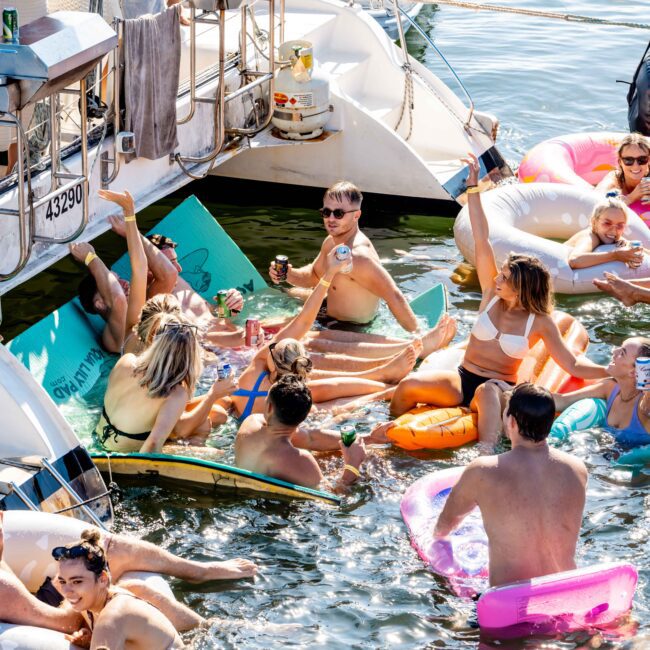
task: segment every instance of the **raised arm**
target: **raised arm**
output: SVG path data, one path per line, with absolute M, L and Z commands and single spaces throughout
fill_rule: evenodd
M 108 269 L 100 258 L 96 256 L 93 246 L 86 242 L 72 243 L 68 246 L 72 255 L 80 263 L 85 263 L 96 282 L 98 291 L 102 300 L 108 309 L 107 322 L 102 334 L 102 343 L 107 350 L 114 353 L 119 353 L 125 337 L 125 326 L 127 306 L 127 299 L 117 277 Z
M 481 467 L 476 465 L 474 461 L 468 465 L 449 495 L 443 509 L 440 514 L 434 530 L 434 538 L 446 537 L 458 528 L 467 515 L 477 506 L 477 491 L 480 487 L 479 482 Z
M 609 377 L 606 368 L 591 361 L 584 356 L 576 357 L 563 340 L 557 327 L 550 316 L 542 317 L 537 316 L 536 321 L 539 325 L 539 333 L 550 355 L 564 371 L 574 376 L 585 379 L 603 379 Z
M 165 254 L 153 245 L 146 237 L 139 235 L 140 242 L 146 258 L 145 271 L 149 270 L 153 278 L 146 290 L 148 298 L 163 293 L 171 293 L 177 281 L 178 273 Z M 123 209 L 125 216 L 135 216 L 135 203 L 129 192 L 120 193 L 107 190 L 100 190 L 100 196 L 119 205 Z M 112 229 L 118 234 L 127 238 L 128 246 L 128 235 L 124 220 L 119 218 L 111 218 Z M 131 249 L 129 245 L 129 253 L 131 253 Z
M 160 453 L 164 444 L 167 440 L 184 411 L 184 409 L 189 397 L 186 389 L 179 385 L 174 388 L 169 396 L 165 400 L 159 412 L 150 434 L 143 444 L 140 450 L 141 453 Z
M 354 255 L 354 280 L 369 291 L 384 300 L 392 313 L 403 328 L 410 332 L 414 332 L 418 326 L 416 317 L 409 304 L 389 273 L 385 269 L 380 262 L 365 255 Z
M 480 193 L 476 191 L 468 191 L 468 203 L 469 217 L 473 235 L 475 250 L 475 263 L 481 288 L 484 294 L 495 287 L 495 278 L 497 274 L 497 267 L 493 249 L 489 240 L 489 225 L 481 203 Z M 462 159 L 469 165 L 469 173 L 467 181 L 468 190 L 478 189 L 479 162 L 475 154 L 469 153 L 467 159 Z
M 98 193 L 101 198 L 115 203 L 121 207 L 123 212 L 123 216 L 113 215 L 109 217 L 113 230 L 117 232 L 122 231 L 126 237 L 128 254 L 131 268 L 131 276 L 125 323 L 125 334 L 131 331 L 134 325 L 138 322 L 142 308 L 146 300 L 147 278 L 147 261 L 142 243 L 142 239 L 138 229 L 135 214 L 135 205 L 132 195 L 127 191 L 120 193 L 100 189 Z
M 300 428 L 291 435 L 291 442 L 295 447 L 312 451 L 330 451 L 339 450 L 341 439 L 339 432 L 333 430 L 321 429 L 308 429 Z

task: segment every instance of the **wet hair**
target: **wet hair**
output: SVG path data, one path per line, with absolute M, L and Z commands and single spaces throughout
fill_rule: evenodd
M 526 382 L 515 386 L 506 409 L 506 415 L 514 418 L 518 426 L 519 433 L 523 438 L 536 442 L 544 441 L 549 435 L 555 416 L 555 404 L 551 393 L 545 388 Z
M 97 283 L 94 277 L 91 273 L 88 273 L 81 281 L 78 288 L 78 293 L 80 302 L 85 312 L 91 314 L 97 314 L 99 313 L 95 306 L 95 297 L 98 291 Z
M 625 136 L 622 140 L 617 151 L 618 167 L 615 172 L 615 178 L 620 188 L 624 190 L 626 188 L 624 172 L 623 168 L 621 164 L 622 153 L 625 147 L 630 146 L 637 146 L 644 151 L 646 155 L 650 155 L 650 141 L 644 135 L 634 132 Z
M 627 213 L 626 206 L 622 199 L 617 195 L 613 196 L 607 195 L 605 199 L 601 200 L 594 208 L 590 220 L 592 231 L 593 231 L 598 220 L 604 212 L 610 209 L 620 210 L 623 214 L 627 222 Z
M 87 570 L 98 576 L 108 569 L 108 565 L 104 550 L 99 544 L 101 535 L 99 529 L 85 529 L 81 535 L 81 541 L 52 549 L 52 557 L 57 561 L 82 559 Z
M 313 364 L 304 346 L 301 342 L 294 339 L 282 339 L 270 352 L 275 365 L 278 377 L 288 374 L 294 374 L 304 380 L 312 370 Z
M 338 181 L 327 189 L 324 194 L 324 198 L 330 198 L 342 203 L 345 198 L 352 205 L 360 207 L 363 199 L 363 196 L 360 190 L 352 183 L 348 181 Z
M 269 390 L 268 397 L 273 407 L 275 415 L 281 423 L 290 426 L 296 426 L 305 420 L 312 406 L 312 396 L 309 388 L 302 378 L 294 374 L 285 374 L 274 383 Z
M 177 247 L 178 243 L 171 239 L 171 238 L 161 234 L 153 233 L 146 236 L 146 237 L 154 246 L 160 250 L 163 250 L 171 248 L 173 249 Z
M 168 396 L 177 385 L 184 385 L 191 396 L 194 392 L 196 382 L 202 371 L 202 365 L 197 327 L 181 316 L 166 314 L 161 316 L 158 328 L 149 347 L 138 356 L 134 369 L 134 375 L 139 376 L 139 384 L 148 389 L 149 398 L 163 398 Z
M 518 295 L 520 304 L 526 312 L 540 315 L 553 313 L 553 298 L 551 277 L 547 268 L 537 257 L 511 252 L 505 262 L 511 273 L 508 283 Z
M 159 294 L 147 300 L 143 307 L 138 321 L 134 327 L 138 340 L 146 346 L 149 345 L 159 326 L 162 316 L 166 314 L 176 316 L 181 316 L 181 307 L 177 298 L 171 294 Z

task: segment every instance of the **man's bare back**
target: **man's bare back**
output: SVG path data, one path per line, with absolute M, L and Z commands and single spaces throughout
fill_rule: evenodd
M 553 421 L 555 409 L 552 397 L 546 390 L 529 384 L 523 384 L 515 388 L 504 416 L 504 428 L 512 443 L 512 451 L 499 455 L 479 458 L 470 463 L 453 489 L 440 516 L 434 533 L 436 537 L 445 537 L 458 527 L 464 518 L 476 505 L 480 509 L 489 544 L 489 573 L 491 585 L 500 585 L 575 568 L 575 553 L 585 501 L 587 470 L 581 460 L 548 446 L 546 439 Z
M 546 446 L 533 450 L 515 449 L 502 455 L 477 459 L 466 471 L 476 475 L 471 480 L 478 486 L 476 502 L 481 512 L 489 542 L 490 570 L 490 584 L 499 585 L 576 568 L 574 558 L 584 508 L 587 473 L 584 463 L 568 454 Z

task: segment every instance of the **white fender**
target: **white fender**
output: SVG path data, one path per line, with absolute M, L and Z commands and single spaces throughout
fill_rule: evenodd
M 489 238 L 500 266 L 511 251 L 538 256 L 550 271 L 556 293 L 588 293 L 598 291 L 592 282 L 594 278 L 602 278 L 603 272 L 608 271 L 627 279 L 650 277 L 650 260 L 646 254 L 640 269 L 632 269 L 620 262 L 612 262 L 584 269 L 573 270 L 569 267 L 568 260 L 569 249 L 561 243 L 552 239 L 565 241 L 578 231 L 587 227 L 594 207 L 603 197 L 594 191 L 567 185 L 548 183 L 528 183 L 500 187 L 485 193 L 481 197 L 490 232 Z M 456 219 L 454 227 L 456 245 L 468 261 L 475 264 L 474 241 L 470 225 L 468 207 L 464 206 Z M 650 230 L 636 213 L 628 209 L 628 223 L 624 236 L 629 240 L 640 240 L 646 248 L 650 246 Z

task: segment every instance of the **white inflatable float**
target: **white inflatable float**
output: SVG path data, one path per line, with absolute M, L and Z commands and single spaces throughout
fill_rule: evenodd
M 530 254 L 539 257 L 549 270 L 557 293 L 588 293 L 598 291 L 592 280 L 596 278 L 602 278 L 603 272 L 610 271 L 627 280 L 650 277 L 650 259 L 646 254 L 643 264 L 637 269 L 631 269 L 621 262 L 613 262 L 582 269 L 571 269 L 568 263 L 569 249 L 562 243 L 578 231 L 587 227 L 594 207 L 603 198 L 593 191 L 573 186 L 549 183 L 529 183 L 503 186 L 481 194 L 482 204 L 489 223 L 490 239 L 498 264 L 502 263 L 510 252 Z M 460 251 L 469 262 L 475 263 L 474 241 L 470 225 L 468 207 L 464 206 L 456 219 L 454 229 L 455 241 Z M 650 247 L 650 230 L 636 213 L 628 209 L 628 225 L 623 237 L 629 240 L 640 240 L 646 248 Z
M 4 511 L 4 550 L 3 559 L 30 592 L 35 593 L 49 575 L 50 579 L 56 575 L 57 565 L 51 554 L 53 548 L 79 541 L 82 531 L 90 527 L 88 523 L 69 517 L 48 513 L 28 511 Z M 7 624 L 0 621 L 0 650 L 72 650 L 78 647 L 69 643 L 62 633 L 37 627 Z M 138 578 L 145 581 L 152 588 L 173 597 L 171 589 L 167 583 L 160 575 L 142 572 L 130 572 L 124 574 L 123 578 Z M 0 619 L 3 614 L 0 608 Z

